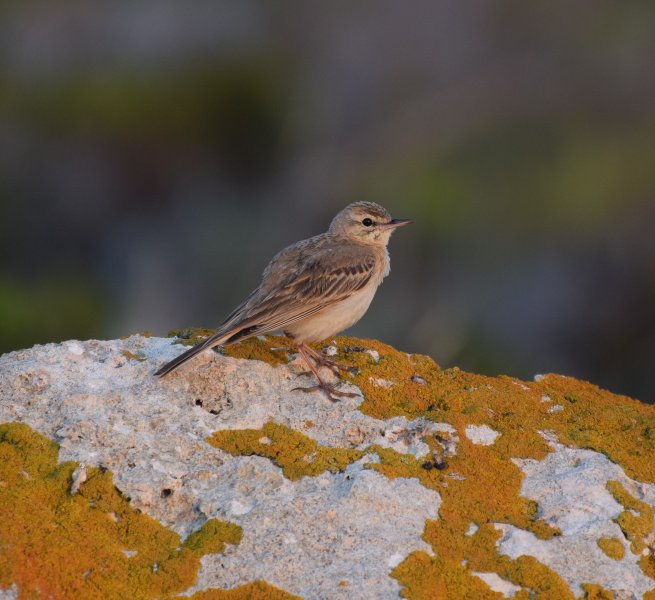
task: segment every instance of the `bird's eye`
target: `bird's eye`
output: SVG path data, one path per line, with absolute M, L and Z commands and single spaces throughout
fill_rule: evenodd
M 367 227 L 369 227 L 373 225 L 373 220 L 367 217 L 362 220 L 362 224 Z

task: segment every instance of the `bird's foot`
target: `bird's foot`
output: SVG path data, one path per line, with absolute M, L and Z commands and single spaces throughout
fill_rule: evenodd
M 340 372 L 347 372 L 352 375 L 356 375 L 358 371 L 357 367 L 350 365 L 348 365 L 334 361 L 322 355 L 317 355 L 319 356 L 314 358 L 318 367 L 325 367 L 331 370 L 333 374 L 339 377 Z
M 308 387 L 297 387 L 292 389 L 291 391 L 301 391 L 305 393 L 309 393 L 318 390 L 323 391 L 331 401 L 336 402 L 340 401 L 340 398 L 334 396 L 349 397 L 358 397 L 359 395 L 355 393 L 338 390 L 335 384 L 329 384 L 322 382 L 316 385 Z
M 304 356 L 311 357 L 318 367 L 325 367 L 331 370 L 335 376 L 339 377 L 340 372 L 347 372 L 354 376 L 358 373 L 358 369 L 351 365 L 347 365 L 333 360 L 325 356 L 325 354 L 318 352 L 309 346 L 303 344 L 302 348 Z

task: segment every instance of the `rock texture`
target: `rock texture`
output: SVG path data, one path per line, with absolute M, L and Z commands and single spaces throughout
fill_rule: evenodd
M 180 537 L 181 557 L 191 547 L 201 557 L 194 584 L 169 582 L 166 595 L 211 593 L 215 597 L 249 597 L 248 585 L 263 586 L 265 597 L 376 599 L 410 597 L 478 598 L 585 597 L 655 598 L 655 409 L 571 379 L 548 375 L 531 382 L 468 375 L 455 369 L 442 370 L 428 358 L 404 354 L 376 342 L 339 338 L 325 351 L 360 368 L 348 385 L 361 395 L 334 403 L 318 392 L 304 393 L 293 389 L 311 383 L 278 337 L 262 338 L 231 347 L 229 356 L 207 352 L 163 380 L 151 374 L 183 349 L 174 339 L 136 336 L 124 340 L 69 342 L 39 346 L 0 357 L 0 423 L 22 423 L 59 446 L 58 462 L 67 466 L 65 490 L 71 501 L 95 508 L 102 493 L 90 494 L 101 473 L 106 472 L 130 506 Z M 37 586 L 30 578 L 28 549 L 11 553 L 6 539 L 0 547 L 0 596 L 21 598 Z M 0 437 L 9 452 L 18 448 L 26 466 L 37 443 L 9 428 Z M 84 587 L 90 568 L 57 583 L 64 597 L 97 597 Z M 35 478 L 25 465 L 0 480 L 0 502 L 11 503 L 12 477 Z M 197 542 L 214 522 L 237 525 L 241 533 L 236 537 L 217 526 L 222 542 Z M 148 553 L 144 545 L 139 551 L 122 548 L 127 567 Z M 98 597 L 119 597 L 108 582 Z M 18 527 L 49 527 L 52 523 L 18 523 Z M 162 563 L 153 560 L 149 570 L 157 575 Z M 133 597 L 153 597 L 143 586 Z

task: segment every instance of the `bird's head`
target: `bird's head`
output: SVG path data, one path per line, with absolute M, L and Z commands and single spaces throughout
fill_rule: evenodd
M 413 222 L 409 219 L 394 219 L 384 207 L 372 202 L 363 201 L 351 204 L 346 207 L 335 216 L 330 225 L 329 232 L 334 235 L 338 235 L 364 243 L 383 246 L 387 244 L 391 235 L 397 228 Z

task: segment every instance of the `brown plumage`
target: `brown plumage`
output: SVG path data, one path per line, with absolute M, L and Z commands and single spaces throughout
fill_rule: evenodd
M 347 395 L 324 383 L 310 357 L 318 364 L 328 366 L 335 372 L 337 365 L 328 361 L 309 348 L 304 342 L 321 340 L 340 332 L 357 322 L 366 311 L 381 281 L 389 273 L 389 257 L 386 247 L 393 230 L 412 221 L 405 219 L 392 219 L 384 207 L 368 202 L 358 202 L 345 207 L 333 220 L 327 232 L 296 243 L 279 252 L 264 270 L 261 283 L 224 321 L 212 336 L 188 350 L 159 369 L 154 375 L 164 376 L 203 350 L 220 345 L 227 345 L 257 335 L 282 329 L 295 344 L 319 382 L 319 387 L 334 394 Z

